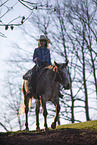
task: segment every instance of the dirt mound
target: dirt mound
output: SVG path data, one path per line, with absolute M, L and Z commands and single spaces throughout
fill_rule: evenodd
M 42 132 L 38 133 L 30 132 L 12 133 L 0 133 L 0 145 L 96 145 L 97 143 L 97 132 L 88 130 L 74 129 L 65 129 L 61 130 L 52 130 L 48 132 Z

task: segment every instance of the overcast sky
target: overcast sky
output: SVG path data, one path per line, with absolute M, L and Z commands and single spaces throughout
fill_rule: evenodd
M 4 60 L 7 60 L 9 56 L 12 49 L 12 43 L 17 42 L 17 43 L 20 42 L 20 29 L 17 27 L 15 27 L 12 31 L 10 28 L 7 30 L 6 31 L 4 26 L 0 26 L 0 32 L 4 34 L 7 37 L 5 38 L 0 36 L 0 80 L 2 79 L 2 75 L 4 70 L 4 64 L 5 66 Z M 27 17 L 29 14 L 29 12 L 27 8 L 26 8 L 18 2 L 11 11 L 6 14 L 3 18 L 2 20 L 4 24 L 5 23 L 6 24 L 15 18 L 19 16 L 23 17 L 21 16 L 23 16 Z M 9 0 L 9 2 L 5 4 L 8 6 L 12 7 L 17 1 L 18 0 Z M 2 16 L 6 11 L 7 10 L 6 7 L 2 7 L 1 14 Z M 15 23 L 20 23 L 21 21 L 21 19 L 17 19 L 19 20 L 15 21 Z

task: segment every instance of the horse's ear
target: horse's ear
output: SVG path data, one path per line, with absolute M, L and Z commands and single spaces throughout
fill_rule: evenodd
M 60 65 L 58 63 L 54 61 L 54 63 L 58 68 Z
M 63 63 L 62 69 L 67 66 L 69 61 L 65 62 L 67 63 Z

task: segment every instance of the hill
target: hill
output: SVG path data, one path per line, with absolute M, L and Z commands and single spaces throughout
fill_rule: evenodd
M 58 145 L 56 144 L 61 145 L 96 145 L 97 143 L 97 120 L 93 121 L 91 121 L 79 123 L 64 125 L 56 126 L 58 127 L 54 130 L 51 130 L 51 128 L 48 132 L 44 132 L 42 129 L 39 133 L 35 131 L 28 131 L 30 132 L 20 131 L 14 132 L 0 133 L 0 145 Z

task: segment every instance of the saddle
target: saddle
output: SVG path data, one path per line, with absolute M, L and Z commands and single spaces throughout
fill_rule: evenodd
M 36 64 L 32 69 L 28 70 L 23 76 L 23 79 L 28 81 L 28 85 L 29 89 L 28 93 L 31 94 L 33 92 L 36 93 L 36 86 L 38 82 L 38 81 L 42 74 L 45 70 L 45 68 L 43 67 L 39 67 L 37 68 Z M 33 90 L 34 91 L 32 91 L 32 90 Z M 30 96 L 31 96 L 31 95 L 30 94 Z
M 30 80 L 32 75 L 32 69 L 29 70 L 23 75 L 23 79 L 26 80 Z
M 26 72 L 23 76 L 23 79 L 26 80 L 31 80 L 31 77 L 33 74 L 39 76 L 37 75 L 41 73 L 38 72 L 41 72 L 44 68 L 48 66 L 47 62 L 43 62 L 40 67 L 38 65 L 38 68 L 36 64 L 32 69 L 31 69 Z

